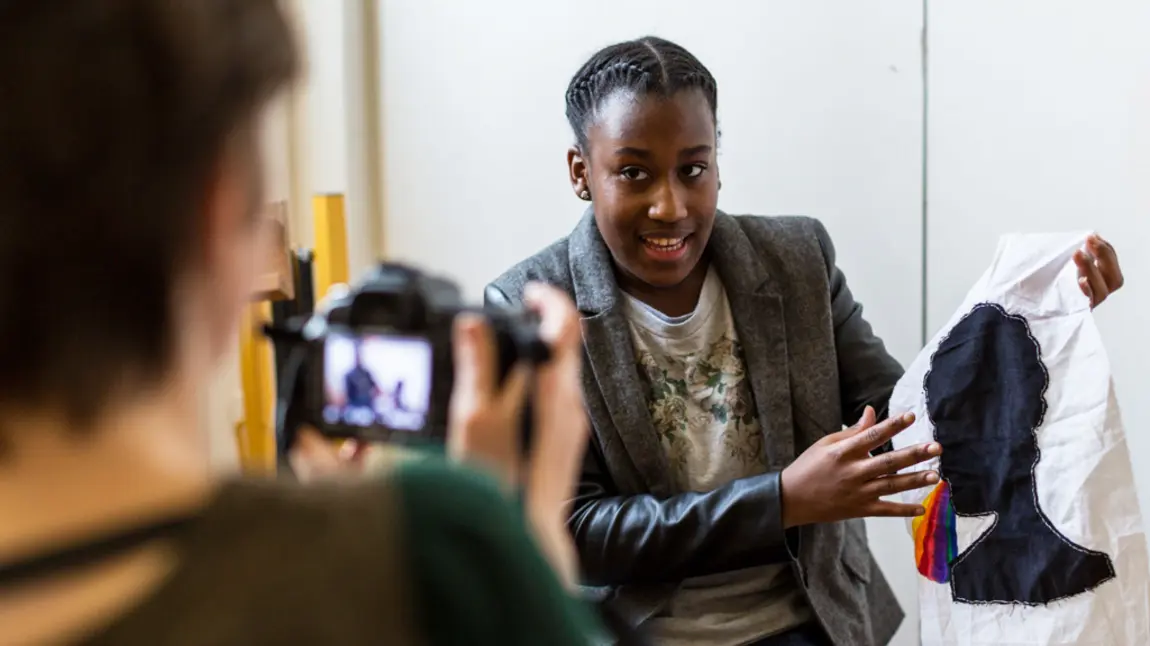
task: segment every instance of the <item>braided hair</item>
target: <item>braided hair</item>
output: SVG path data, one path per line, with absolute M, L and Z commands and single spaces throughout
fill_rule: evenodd
M 717 85 L 709 70 L 692 54 L 677 44 L 657 37 L 649 36 L 605 47 L 594 54 L 571 79 L 566 95 L 566 116 L 581 149 L 587 150 L 586 132 L 601 102 L 617 91 L 624 90 L 640 95 L 655 94 L 662 97 L 670 97 L 682 90 L 699 89 L 704 93 L 714 119 L 717 113 Z

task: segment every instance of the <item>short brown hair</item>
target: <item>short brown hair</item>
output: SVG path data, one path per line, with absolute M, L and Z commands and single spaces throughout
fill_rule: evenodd
M 113 393 L 147 388 L 168 375 L 174 348 L 173 292 L 177 280 L 197 258 L 206 192 L 232 133 L 251 125 L 255 116 L 297 73 L 299 58 L 291 30 L 276 0 L 0 0 L 0 408 L 60 407 L 74 425 L 93 423 Z

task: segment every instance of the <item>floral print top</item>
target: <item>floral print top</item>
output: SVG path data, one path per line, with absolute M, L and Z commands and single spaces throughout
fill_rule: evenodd
M 709 492 L 734 480 L 766 473 L 763 438 L 727 297 L 716 271 L 707 276 L 696 311 L 684 317 L 668 317 L 627 295 L 626 306 L 640 375 L 648 389 L 647 406 L 655 428 L 681 491 Z M 780 633 L 810 620 L 812 614 L 787 564 L 772 564 L 685 580 L 664 610 L 645 625 L 654 643 L 670 646 L 714 646 L 755 642 L 768 635 Z
M 736 479 L 764 473 L 766 468 L 762 436 L 739 344 L 724 291 L 717 275 L 712 273 L 707 280 L 695 312 L 685 317 L 669 318 L 628 296 L 628 312 L 640 374 L 648 387 L 648 407 L 654 425 L 681 489 L 685 491 L 709 491 Z

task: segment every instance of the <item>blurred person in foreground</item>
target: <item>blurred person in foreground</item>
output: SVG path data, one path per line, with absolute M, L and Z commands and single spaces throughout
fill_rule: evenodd
M 480 320 L 461 320 L 456 333 L 457 377 L 448 454 L 475 470 L 430 460 L 407 464 L 376 480 L 334 477 L 313 485 L 221 480 L 211 472 L 196 396 L 234 335 L 261 258 L 259 125 L 268 102 L 295 79 L 300 59 L 276 0 L 57 0 L 37 2 L 0 1 L 0 400 L 0 644 L 164 645 L 424 643 L 583 644 L 597 630 L 589 614 L 567 594 L 576 570 L 564 524 L 587 433 L 579 389 L 579 329 L 573 304 L 557 291 L 536 286 L 528 301 L 541 314 L 554 359 L 531 375 L 519 369 L 503 385 L 496 383 L 491 335 Z M 314 433 L 304 433 L 293 459 L 306 480 L 355 471 Z M 516 450 L 517 422 L 529 381 L 536 392 L 535 447 L 526 460 Z M 508 502 L 516 487 L 521 508 Z

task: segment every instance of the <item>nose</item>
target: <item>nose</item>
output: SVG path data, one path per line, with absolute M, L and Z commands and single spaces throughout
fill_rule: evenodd
M 685 191 L 681 188 L 677 187 L 675 182 L 664 182 L 655 192 L 649 211 L 649 217 L 653 220 L 668 223 L 674 223 L 687 218 L 686 198 Z

